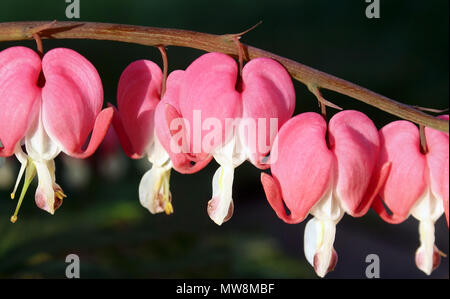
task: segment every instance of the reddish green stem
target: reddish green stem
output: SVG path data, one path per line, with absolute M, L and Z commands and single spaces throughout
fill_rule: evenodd
M 159 28 L 116 24 L 81 22 L 56 22 L 50 27 L 39 32 L 40 38 L 71 39 L 85 39 L 108 40 L 140 44 L 150 46 L 176 46 L 193 48 L 211 52 L 220 52 L 238 57 L 238 49 L 235 45 L 235 34 L 216 35 L 184 30 Z M 449 133 L 449 122 L 429 115 L 410 106 L 401 103 L 347 81 L 317 70 L 297 62 L 257 48 L 242 44 L 245 60 L 260 57 L 270 57 L 281 63 L 287 70 L 293 78 L 309 86 L 317 86 L 318 88 L 331 90 L 343 94 L 397 116 L 424 126 L 433 128 Z M 36 28 L 43 28 L 51 22 L 14 22 L 10 23 L 0 23 L 0 41 L 16 41 L 33 39 L 32 35 L 36 32 Z

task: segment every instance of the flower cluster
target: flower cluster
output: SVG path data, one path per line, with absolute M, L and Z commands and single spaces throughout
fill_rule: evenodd
M 15 154 L 22 165 L 11 197 L 14 198 L 17 187 L 24 173 L 25 177 L 24 189 L 19 200 L 18 209 L 32 179 L 37 174 L 39 181 L 35 196 L 37 206 L 52 214 L 60 206 L 65 195 L 60 186 L 56 183 L 54 159 L 62 152 L 75 158 L 85 158 L 93 154 L 106 134 L 114 111 L 110 108 L 102 110 L 103 98 L 103 90 L 100 78 L 94 66 L 81 55 L 72 50 L 61 48 L 51 50 L 41 59 L 37 53 L 25 47 L 13 47 L 0 52 L 0 138 L 3 146 L 0 150 L 0 156 L 7 157 Z M 10 221 L 16 222 L 18 208 Z M 86 141 L 91 133 L 89 144 L 85 146 Z M 22 150 L 24 145 L 26 153 Z
M 111 123 L 126 154 L 133 159 L 147 158 L 153 166 L 142 177 L 138 191 L 140 203 L 153 214 L 163 212 L 170 215 L 174 211 L 170 189 L 170 173 L 172 169 L 183 174 L 199 172 L 214 158 L 220 166 L 212 177 L 212 196 L 207 205 L 207 213 L 216 224 L 221 225 L 232 217 L 234 207 L 232 193 L 234 170 L 246 160 L 261 170 L 270 169 L 271 174 L 261 172 L 261 181 L 268 201 L 278 217 L 290 224 L 302 222 L 309 214 L 313 216 L 306 225 L 304 237 L 304 252 L 307 259 L 321 278 L 333 269 L 337 262 L 337 254 L 333 246 L 337 224 L 345 214 L 355 217 L 362 217 L 372 208 L 388 223 L 400 223 L 411 215 L 419 220 L 420 243 L 415 259 L 417 266 L 428 275 L 439 265 L 441 253 L 434 244 L 434 223 L 445 212 L 448 221 L 449 177 L 449 134 L 425 127 L 422 137 L 416 125 L 406 121 L 392 122 L 378 131 L 373 122 L 361 112 L 350 110 L 337 113 L 327 122 L 321 114 L 308 112 L 293 116 L 296 99 L 291 77 L 281 64 L 269 58 L 254 58 L 241 69 L 234 59 L 222 53 L 209 53 L 201 56 L 184 70 L 173 71 L 166 79 L 158 65 L 148 60 L 139 60 L 130 64 L 120 76 L 117 93 L 117 105 L 102 110 L 103 92 L 100 77 L 92 64 L 79 54 L 69 49 L 53 49 L 41 57 L 29 48 L 13 47 L 0 52 L 0 123 L 1 157 L 16 155 L 22 166 L 12 195 L 13 199 L 21 177 L 25 174 L 25 182 L 18 206 L 11 220 L 15 223 L 20 204 L 32 179 L 37 174 L 39 181 L 35 196 L 37 206 L 52 214 L 60 206 L 65 195 L 55 179 L 54 159 L 61 152 L 76 158 L 86 158 L 96 151 Z M 426 151 L 421 146 L 422 140 L 426 140 Z

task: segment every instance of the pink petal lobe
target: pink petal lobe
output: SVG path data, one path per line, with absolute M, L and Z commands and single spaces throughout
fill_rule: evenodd
M 24 136 L 30 124 L 32 123 L 38 112 L 40 89 L 37 85 L 39 76 L 41 69 L 41 61 L 38 55 L 30 49 L 23 47 L 11 47 L 0 52 L 0 137 L 3 147 L 0 147 L 0 157 L 11 156 L 14 152 L 15 146 Z
M 391 171 L 384 185 L 381 189 L 379 194 L 383 201 L 393 214 L 391 218 L 395 218 L 395 221 L 400 221 L 406 219 L 409 215 L 411 208 L 424 192 L 427 185 L 427 171 L 426 158 L 420 151 L 420 142 L 419 131 L 415 124 L 405 121 L 395 121 L 385 126 L 379 131 L 381 148 L 378 163 L 378 167 L 388 162 L 392 163 Z M 382 218 L 387 218 L 383 211 L 384 209 L 382 203 L 375 202 L 375 211 L 383 213 Z
M 76 52 L 70 49 L 58 48 L 47 52 L 42 61 L 42 67 L 46 82 L 42 90 L 42 114 L 44 126 L 50 137 L 69 155 L 83 155 L 81 149 L 93 128 L 103 104 L 103 90 L 101 81 L 96 69 L 88 60 Z M 100 117 L 99 120 L 104 121 L 106 117 Z M 112 111 L 106 113 L 112 115 Z
M 287 215 L 283 202 L 281 195 L 281 191 L 278 182 L 271 176 L 265 173 L 261 173 L 261 182 L 263 186 L 265 193 L 267 199 L 270 205 L 280 219 L 289 224 L 295 224 L 301 222 L 304 218 L 299 217 L 292 215 L 294 214 Z
M 114 111 L 113 117 L 112 119 L 112 123 L 114 130 L 116 133 L 119 140 L 121 146 L 127 156 L 134 159 L 138 159 L 142 157 L 142 152 L 140 156 L 136 151 L 135 151 L 123 126 L 122 121 L 120 117 L 120 115 L 116 107 L 109 103 L 108 102 L 108 107 L 113 109 Z
M 372 203 L 372 207 L 377 214 L 386 222 L 392 224 L 398 224 L 404 221 L 409 216 L 400 215 L 392 213 L 393 212 L 389 213 L 384 206 L 382 198 L 378 195 L 379 196 L 376 196 Z
M 208 156 L 206 159 L 200 160 L 195 163 L 193 162 L 188 149 L 182 147 L 189 144 L 179 144 L 174 136 L 173 141 L 171 137 L 177 133 L 181 134 L 181 136 L 186 136 L 185 127 L 178 110 L 180 84 L 181 84 L 184 77 L 184 71 L 177 70 L 173 72 L 168 76 L 166 84 L 166 91 L 161 101 L 157 106 L 155 112 L 155 130 L 157 137 L 169 155 L 173 165 L 173 168 L 179 172 L 187 174 L 194 173 L 205 167 L 211 160 L 213 156 Z M 178 119 L 181 127 L 180 129 L 175 122 L 172 126 L 178 129 L 172 131 L 170 130 L 173 119 Z M 184 140 L 187 143 L 186 137 Z
M 368 188 L 366 192 L 360 205 L 356 210 L 352 211 L 351 216 L 356 217 L 360 217 L 365 215 L 368 211 L 372 205 L 379 192 L 384 185 L 389 175 L 391 169 L 392 163 L 388 162 L 383 165 L 379 171 L 377 170 L 372 177 Z
M 83 150 L 82 148 L 75 152 L 67 152 L 67 154 L 73 157 L 83 159 L 88 157 L 92 155 L 100 145 L 109 129 L 113 116 L 114 112 L 112 108 L 106 108 L 100 112 L 97 117 L 95 121 L 92 133 L 87 148 Z
M 188 174 L 194 173 L 199 171 L 202 169 L 212 160 L 213 156 L 208 154 L 194 156 L 190 154 L 190 150 L 185 146 L 189 146 L 189 141 L 187 141 L 185 123 L 183 119 L 174 106 L 167 104 L 163 101 L 157 108 L 157 115 L 156 115 L 158 123 L 161 123 L 165 120 L 161 117 L 165 117 L 166 123 L 168 127 L 163 130 L 169 130 L 170 138 L 164 137 L 161 143 L 168 153 L 173 164 L 174 169 L 181 173 Z M 157 129 L 157 133 L 162 135 L 161 130 Z M 165 114 L 159 111 L 165 108 Z M 172 127 L 171 124 L 180 124 Z M 182 136 L 179 139 L 178 136 Z
M 243 85 L 242 99 L 243 107 L 243 116 L 244 120 L 251 119 L 256 125 L 256 133 L 252 133 L 244 132 L 246 145 L 252 154 L 250 157 L 251 162 L 256 166 L 260 168 L 264 167 L 260 162 L 263 157 L 268 154 L 279 129 L 293 114 L 295 107 L 295 92 L 291 78 L 288 73 L 281 64 L 272 59 L 266 58 L 256 58 L 247 63 L 243 69 L 242 75 Z M 276 119 L 276 126 L 271 126 L 271 120 Z
M 353 214 L 361 204 L 372 177 L 376 165 L 379 152 L 379 138 L 377 129 L 371 120 L 364 114 L 359 111 L 348 110 L 337 113 L 329 122 L 329 144 L 336 158 L 337 166 L 337 174 L 336 191 L 338 196 L 342 202 L 347 213 Z
M 168 75 L 166 82 L 166 90 L 163 97 L 162 96 L 162 100 L 178 109 L 180 98 L 179 100 L 180 94 L 180 87 L 183 82 L 185 71 L 179 70 L 175 70 Z
M 272 164 L 271 169 L 273 177 L 279 182 L 282 196 L 286 205 L 291 212 L 298 219 L 304 219 L 311 209 L 324 195 L 331 187 L 331 178 L 334 161 L 333 153 L 328 149 L 325 138 L 327 127 L 325 120 L 318 113 L 303 113 L 292 118 L 284 124 L 277 136 L 274 144 L 278 149 L 277 159 L 271 162 Z
M 232 124 L 224 121 L 227 118 L 233 119 L 241 115 L 241 109 L 240 95 L 235 88 L 238 71 L 236 63 L 231 57 L 221 53 L 209 53 L 201 56 L 197 59 L 186 69 L 184 80 L 180 86 L 179 111 L 189 124 L 189 133 L 187 137 L 191 144 L 191 149 L 193 154 L 209 154 L 218 146 L 223 145 L 229 136 L 227 133 L 232 134 L 230 128 Z M 216 119 L 222 127 L 217 130 L 203 127 L 206 119 Z M 202 147 L 203 138 L 210 134 L 220 140 L 217 144 L 211 144 L 207 143 Z
M 449 135 L 446 133 L 426 127 L 425 130 L 428 152 L 426 155 L 427 162 L 430 173 L 430 177 L 431 191 L 436 197 L 441 199 L 443 202 L 447 223 L 448 225 L 449 203 Z M 448 114 L 447 115 L 439 116 L 439 118 L 449 120 Z
M 128 65 L 121 75 L 118 86 L 117 97 L 117 107 L 123 128 L 137 156 L 142 156 L 148 144 L 152 141 L 154 129 L 154 114 L 156 106 L 160 101 L 160 97 L 162 81 L 162 72 L 158 65 L 148 60 L 139 60 Z

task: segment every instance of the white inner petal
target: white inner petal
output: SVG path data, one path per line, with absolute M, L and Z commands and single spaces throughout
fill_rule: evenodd
M 38 186 L 36 192 L 35 200 L 38 207 L 45 210 L 51 214 L 54 214 L 55 195 L 54 188 L 55 181 L 54 172 L 54 161 L 53 160 L 49 161 L 33 161 L 36 168 L 38 179 Z
M 166 163 L 167 163 L 170 158 L 168 154 L 160 142 L 155 133 L 153 136 L 153 140 L 148 146 L 146 151 L 148 156 L 148 159 L 152 164 L 162 166 Z
M 332 260 L 334 250 L 333 246 L 335 238 L 336 228 L 336 222 L 328 220 L 323 220 L 313 217 L 307 224 L 305 228 L 304 241 L 304 250 L 305 256 L 310 264 L 313 266 L 316 272 L 320 277 L 324 277 L 328 273 Z
M 235 168 L 242 164 L 248 157 L 244 147 L 238 136 L 233 136 L 225 145 L 216 149 L 213 154 L 215 160 L 221 165 L 229 165 Z
M 321 277 L 326 275 L 332 262 L 334 249 L 333 246 L 335 238 L 336 228 L 337 223 L 341 220 L 345 212 L 340 200 L 333 191 L 333 181 L 330 181 L 328 189 L 322 197 L 313 207 L 309 212 L 315 217 L 309 221 L 305 227 L 304 242 L 304 249 L 305 255 L 309 263 L 314 267 L 317 274 Z
M 42 121 L 42 117 L 41 112 L 27 134 L 25 138 L 25 145 L 27 153 L 34 161 L 45 160 L 52 160 L 60 153 L 60 149 L 55 142 L 53 142 L 46 132 Z
M 153 214 L 160 213 L 164 211 L 168 214 L 172 213 L 170 186 L 170 172 L 172 164 L 169 162 L 163 167 L 154 164 L 151 169 L 146 172 L 142 178 L 139 187 L 139 198 L 141 205 L 148 209 Z
M 332 188 L 329 188 L 322 198 L 316 203 L 310 211 L 310 214 L 314 215 L 317 219 L 328 220 L 338 223 L 342 218 L 345 212 L 344 208 L 342 207 L 341 202 L 334 193 Z
M 425 191 L 423 195 L 419 198 L 411 209 L 411 213 L 413 217 L 420 221 L 429 221 L 434 222 L 440 218 L 444 212 L 443 203 L 442 205 L 442 200 L 437 198 L 431 191 L 429 187 Z
M 319 239 L 323 238 L 323 231 L 320 222 L 317 218 L 314 217 L 308 221 L 305 227 L 304 238 L 304 250 L 305 256 L 308 262 L 314 267 L 314 256 L 318 250 Z
M 419 224 L 420 246 L 416 252 L 416 263 L 419 269 L 426 273 L 429 276 L 433 270 L 435 245 L 434 246 L 435 240 L 435 234 L 434 223 L 430 221 L 421 221 Z
M 214 159 L 221 165 L 215 173 L 212 182 L 212 186 L 213 190 L 212 199 L 208 202 L 208 206 L 207 210 L 210 217 L 216 224 L 220 225 L 227 221 L 231 216 L 234 209 L 232 195 L 232 191 L 234 176 L 234 169 L 243 163 L 247 158 L 246 153 L 243 149 L 242 144 L 238 136 L 236 135 L 231 137 L 227 143 L 224 146 L 217 148 L 213 154 Z
M 216 224 L 220 225 L 226 221 L 232 216 L 229 214 L 230 208 L 232 208 L 233 201 L 232 196 L 232 190 L 234 175 L 234 168 L 230 165 L 226 165 L 218 168 L 214 175 L 212 183 L 213 193 L 212 198 L 208 204 L 208 213 L 210 217 Z
M 139 198 L 141 205 L 148 209 L 153 214 L 164 212 L 169 215 L 174 211 L 171 203 L 170 180 L 170 174 L 172 167 L 172 163 L 168 154 L 160 142 L 155 133 L 153 133 L 152 141 L 148 145 L 146 150 L 148 159 L 152 164 L 151 169 L 146 172 L 142 178 L 139 187 Z
M 416 252 L 416 261 L 419 261 L 418 267 L 424 272 L 429 275 L 433 269 L 435 249 L 435 230 L 434 225 L 435 221 L 441 217 L 444 211 L 442 200 L 437 198 L 431 191 L 429 187 L 428 187 L 422 196 L 418 200 L 412 208 L 411 211 L 412 216 L 420 221 L 419 226 L 420 246 Z

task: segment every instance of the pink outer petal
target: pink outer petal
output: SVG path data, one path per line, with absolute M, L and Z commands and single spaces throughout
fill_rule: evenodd
M 62 149 L 66 154 L 79 157 L 85 157 L 95 147 L 95 143 L 89 146 L 88 151 L 84 153 L 81 149 L 93 128 L 95 123 L 99 128 L 93 132 L 102 136 L 103 129 L 107 130 L 108 124 L 108 118 L 112 117 L 112 110 L 105 110 L 102 116 L 99 115 L 103 102 L 103 91 L 100 78 L 94 66 L 86 59 L 75 51 L 69 49 L 60 48 L 49 51 L 42 60 L 42 67 L 46 82 L 42 90 L 42 114 L 44 127 L 49 135 Z M 97 142 L 98 136 L 93 136 L 92 141 Z
M 266 58 L 256 58 L 247 63 L 243 69 L 242 75 L 243 85 L 242 99 L 243 105 L 243 118 L 255 119 L 257 129 L 255 136 L 246 134 L 245 142 L 252 154 L 249 159 L 254 165 L 261 168 L 264 167 L 260 162 L 263 157 L 268 154 L 279 129 L 293 114 L 295 107 L 295 92 L 291 78 L 288 73 L 281 64 L 272 59 Z M 278 126 L 271 131 L 270 122 L 271 117 L 277 119 Z M 265 119 L 265 128 L 259 125 L 258 119 Z M 257 144 L 262 143 L 262 146 Z
M 181 173 L 185 173 L 185 174 L 197 172 L 206 166 L 211 160 L 213 156 L 209 156 L 205 159 L 201 160 L 196 163 L 193 163 L 189 156 L 184 153 L 181 147 L 177 148 L 177 152 L 172 151 L 171 142 L 172 135 L 179 131 L 173 132 L 170 131 L 170 122 L 175 118 L 182 118 L 177 109 L 179 100 L 179 88 L 184 75 L 184 71 L 174 71 L 168 76 L 166 86 L 167 86 L 166 91 L 162 100 L 157 106 L 155 112 L 155 130 L 158 138 L 162 145 L 168 153 L 172 162 L 174 169 Z M 172 146 L 178 145 L 175 141 Z
M 427 142 L 428 152 L 426 156 L 428 166 L 430 173 L 430 178 L 431 190 L 436 197 L 442 199 L 448 225 L 449 205 L 449 134 L 429 128 L 425 128 L 425 133 Z M 440 116 L 439 118 L 449 120 L 448 114 L 444 116 Z
M 408 216 L 401 216 L 397 214 L 389 213 L 384 206 L 382 198 L 378 195 L 379 196 L 376 196 L 372 204 L 372 207 L 377 214 L 386 222 L 392 224 L 398 224 L 404 221 L 407 217 Z
M 291 212 L 293 218 L 297 222 L 301 221 L 305 218 L 309 211 L 324 195 L 332 186 L 330 180 L 334 163 L 334 158 L 332 152 L 328 149 L 325 138 L 327 127 L 325 120 L 318 113 L 304 113 L 294 117 L 285 123 L 281 129 L 274 144 L 278 143 L 278 159 L 272 162 L 271 170 L 274 178 L 279 182 L 282 196 L 286 205 Z
M 0 149 L 0 157 L 11 156 L 14 152 L 15 146 L 24 136 L 29 126 L 33 121 L 38 112 L 40 89 L 37 85 L 39 74 L 41 70 L 41 61 L 38 55 L 30 49 L 23 47 L 12 47 L 0 52 L 0 139 L 3 145 Z
M 347 213 L 354 214 L 363 201 L 376 166 L 379 152 L 379 138 L 377 129 L 371 120 L 364 114 L 357 111 L 348 110 L 337 113 L 329 122 L 329 145 L 336 158 L 337 166 L 337 181 L 334 182 L 338 198 L 341 200 Z
M 288 224 L 295 224 L 301 222 L 305 217 L 298 216 L 293 214 L 287 215 L 283 202 L 281 194 L 281 190 L 279 184 L 276 179 L 269 175 L 265 173 L 261 173 L 261 182 L 263 186 L 267 200 L 272 208 L 276 213 L 278 217 Z
M 128 156 L 133 159 L 138 159 L 142 157 L 142 153 L 139 155 L 134 149 L 124 128 L 118 111 L 116 107 L 108 102 L 108 107 L 112 108 L 114 111 L 112 122 L 114 130 L 115 131 L 117 135 L 122 148 L 127 156 Z
M 66 153 L 73 157 L 83 159 L 88 157 L 92 155 L 96 150 L 99 146 L 103 140 L 110 126 L 113 116 L 114 112 L 112 108 L 104 108 L 98 115 L 95 121 L 92 133 L 87 148 L 85 149 L 80 148 L 79 150 L 72 152 Z
M 184 77 L 184 71 L 177 70 L 169 74 L 166 83 L 166 90 L 162 99 L 155 109 L 155 132 L 159 140 L 165 149 L 170 154 L 174 152 L 171 149 L 171 138 L 172 136 L 170 126 L 172 120 L 178 118 L 182 118 L 179 112 L 179 93 L 180 85 Z M 177 147 L 176 151 L 181 153 L 181 148 Z M 175 142 L 173 146 L 177 145 Z M 184 126 L 180 129 L 183 130 Z
M 379 194 L 386 205 L 391 211 L 393 215 L 389 216 L 385 210 L 383 213 L 382 203 L 377 200 L 374 204 L 374 208 L 385 221 L 398 223 L 401 222 L 409 216 L 410 210 L 417 200 L 423 193 L 427 185 L 427 169 L 425 156 L 420 151 L 420 140 L 418 128 L 413 124 L 407 121 L 396 121 L 387 125 L 380 130 L 380 141 L 381 149 L 378 163 L 378 167 L 387 162 L 392 162 L 392 167 L 389 176 L 385 184 L 381 189 Z
M 393 163 L 388 162 L 383 165 L 379 171 L 376 171 L 372 177 L 368 188 L 359 207 L 356 210 L 352 211 L 351 216 L 356 217 L 360 217 L 365 215 L 371 207 L 379 192 L 384 185 L 389 175 Z
M 242 108 L 241 106 L 240 95 L 235 88 L 238 71 L 236 63 L 231 57 L 221 53 L 209 53 L 203 55 L 194 61 L 185 71 L 185 77 L 182 84 L 180 84 L 179 112 L 187 121 L 190 125 L 188 140 L 190 140 L 192 153 L 196 154 L 201 153 L 210 154 L 214 148 L 223 144 L 226 140 L 226 134 L 229 130 L 232 123 L 226 123 L 225 118 L 233 119 L 240 116 Z M 193 116 L 195 111 L 201 111 L 200 126 L 208 118 L 213 118 L 219 120 L 223 129 L 213 136 L 221 136 L 219 144 L 210 145 L 206 144 L 204 149 L 202 146 L 202 140 L 211 130 L 201 130 L 194 125 Z M 195 138 L 201 132 L 201 138 Z
M 160 97 L 162 81 L 162 72 L 158 65 L 148 60 L 139 60 L 130 64 L 123 72 L 119 81 L 117 95 L 117 106 L 124 132 L 128 137 L 136 156 L 142 156 L 148 144 L 152 141 L 154 129 L 154 113 L 156 106 L 160 101 Z
M 170 157 L 173 164 L 173 168 L 179 172 L 186 174 L 198 172 L 202 169 L 212 160 L 213 156 L 208 154 L 194 156 L 194 155 L 189 154 L 183 146 L 183 145 L 178 143 L 179 147 L 178 152 L 173 152 L 171 148 L 170 141 L 164 137 L 163 145 L 166 149 Z M 165 118 L 167 121 L 167 125 L 170 126 L 170 123 L 175 119 L 181 119 L 181 115 L 179 115 L 175 107 L 174 107 L 169 104 L 166 104 L 164 100 L 157 108 L 158 111 L 164 107 L 165 107 Z M 175 131 L 169 130 L 169 134 L 173 136 L 176 145 L 177 138 L 175 138 L 177 133 L 179 132 L 183 133 L 184 128 L 179 128 L 181 129 Z M 164 114 L 158 112 L 158 118 L 163 116 L 159 116 Z

